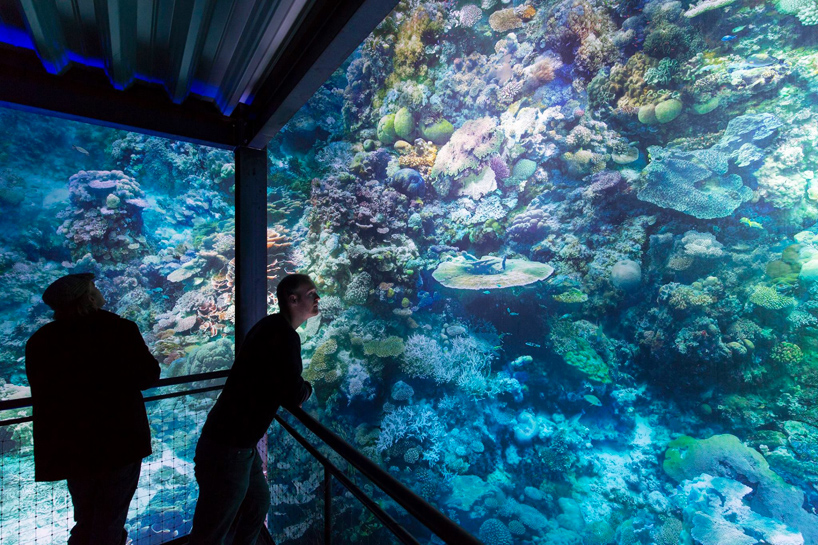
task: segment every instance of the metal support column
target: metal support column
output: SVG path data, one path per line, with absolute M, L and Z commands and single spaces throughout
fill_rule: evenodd
M 258 150 L 239 146 L 235 151 L 236 248 L 236 278 L 235 282 L 236 328 L 236 348 L 237 352 L 250 328 L 259 320 L 266 315 L 266 294 L 267 290 L 266 277 L 267 260 L 266 247 L 266 210 L 267 154 L 266 147 Z

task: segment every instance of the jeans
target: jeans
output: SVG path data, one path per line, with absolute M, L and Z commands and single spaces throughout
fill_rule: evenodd
M 71 530 L 68 545 L 124 545 L 128 536 L 124 528 L 129 506 L 137 487 L 141 465 L 140 461 L 118 468 L 97 470 L 88 475 L 78 478 L 68 478 L 67 485 L 73 501 L 75 526 Z
M 270 492 L 262 468 L 261 457 L 255 448 L 239 448 L 220 445 L 201 438 L 197 446 L 195 458 L 195 475 L 200 489 L 188 545 L 254 545 L 270 508 Z

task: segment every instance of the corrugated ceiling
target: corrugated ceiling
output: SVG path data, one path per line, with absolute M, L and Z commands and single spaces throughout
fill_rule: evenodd
M 162 85 L 173 102 L 179 104 L 190 96 L 215 102 L 222 114 L 229 116 L 240 103 L 250 104 L 282 47 L 314 0 L 1 0 L 0 5 L 0 43 L 35 50 L 48 73 L 61 74 L 75 64 L 103 69 L 115 89 L 126 89 L 139 82 Z

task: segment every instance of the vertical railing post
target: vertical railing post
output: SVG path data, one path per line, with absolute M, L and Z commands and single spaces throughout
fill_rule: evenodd
M 255 323 L 267 314 L 267 286 L 266 270 L 267 266 L 266 225 L 267 147 L 258 150 L 239 146 L 234 152 L 235 168 L 236 243 L 235 308 L 235 349 L 237 354 L 248 331 Z M 263 471 L 267 473 L 267 438 L 266 433 L 257 446 L 262 457 Z
M 325 465 L 324 470 L 324 545 L 331 545 L 331 523 L 332 511 L 331 474 Z
M 267 264 L 266 243 L 266 211 L 267 155 L 266 148 L 259 150 L 242 147 L 235 149 L 236 248 L 235 313 L 236 317 L 235 338 L 237 352 L 248 331 L 255 323 L 266 315 L 267 308 L 266 299 L 267 286 L 266 271 Z

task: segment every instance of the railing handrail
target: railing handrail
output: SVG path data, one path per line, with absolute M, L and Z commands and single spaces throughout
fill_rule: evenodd
M 482 545 L 482 543 L 442 513 L 349 444 L 301 408 L 287 408 L 283 407 L 330 448 L 354 467 L 422 524 L 447 543 L 462 545 Z M 228 376 L 229 370 L 219 371 L 161 379 L 149 389 L 216 379 Z M 146 397 L 145 402 L 221 389 L 224 385 L 215 385 L 206 387 Z M 31 406 L 31 397 L 0 401 L 0 411 L 15 409 Z M 313 452 L 309 452 L 326 467 L 330 466 L 342 475 L 341 471 L 326 459 L 322 460 Z M 30 420 L 31 416 L 0 422 L 5 425 Z M 298 441 L 297 433 L 286 425 L 281 426 Z M 279 423 L 285 424 L 280 415 L 275 415 Z
M 343 458 L 400 505 L 415 518 L 447 543 L 462 545 L 483 545 L 482 543 L 380 467 L 302 409 L 294 407 L 285 409 L 291 414 L 335 452 Z
M 228 377 L 230 369 L 224 370 L 173 377 L 160 379 L 148 389 L 153 389 L 166 386 L 184 384 Z M 32 397 L 26 397 L 0 401 L 0 411 L 29 407 L 32 403 Z M 154 396 L 145 398 L 145 401 L 150 401 L 167 397 L 171 397 L 169 393 L 162 396 Z M 199 390 L 191 390 L 190 393 L 199 393 Z M 201 391 L 206 391 L 210 389 L 217 389 L 212 387 L 207 389 L 201 389 Z

